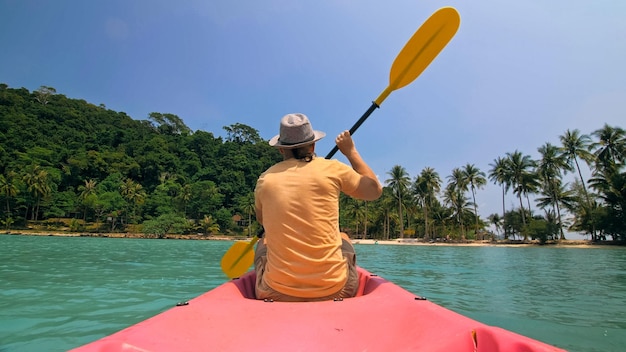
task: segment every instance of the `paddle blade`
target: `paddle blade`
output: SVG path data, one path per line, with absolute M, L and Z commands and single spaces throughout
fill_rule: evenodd
M 240 241 L 235 242 L 227 252 L 226 252 L 221 261 L 221 269 L 230 279 L 240 277 L 250 268 L 254 261 L 254 252 L 253 248 L 257 238 L 257 236 L 252 242 Z
M 389 86 L 385 90 L 374 102 L 379 106 L 390 93 L 409 84 L 415 80 L 444 48 L 456 33 L 460 24 L 460 17 L 456 9 L 452 7 L 443 7 L 431 15 L 414 34 L 395 59 L 390 72 Z

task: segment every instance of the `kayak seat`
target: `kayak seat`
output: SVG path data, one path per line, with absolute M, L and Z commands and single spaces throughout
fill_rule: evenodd
M 255 293 L 256 277 L 256 271 L 251 270 L 239 278 L 232 279 L 232 281 L 238 289 L 243 297 L 249 299 L 256 299 Z M 356 296 L 357 297 L 369 294 L 371 292 L 379 285 L 381 280 L 377 280 L 373 279 L 374 275 L 359 267 L 357 267 L 358 272 L 359 286 Z

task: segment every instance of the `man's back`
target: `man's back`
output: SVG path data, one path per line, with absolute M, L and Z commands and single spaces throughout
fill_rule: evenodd
M 315 158 L 310 162 L 294 159 L 288 159 L 273 166 L 259 177 L 255 195 L 257 209 L 262 210 L 266 242 L 268 247 L 267 266 L 265 280 L 273 288 L 286 294 L 302 297 L 323 295 L 335 293 L 345 284 L 346 274 L 346 264 L 340 250 L 341 242 L 338 225 L 338 202 L 340 192 L 351 193 L 357 188 L 360 176 L 348 166 L 337 161 Z

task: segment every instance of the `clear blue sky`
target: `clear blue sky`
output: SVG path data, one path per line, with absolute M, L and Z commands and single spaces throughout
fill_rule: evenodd
M 178 114 L 192 130 L 204 130 L 223 136 L 222 126 L 243 123 L 257 129 L 265 140 L 276 134 L 279 120 L 285 113 L 298 112 L 308 114 L 315 128 L 329 133 L 317 146 L 320 155 L 326 155 L 339 131 L 350 128 L 388 84 L 389 69 L 399 50 L 426 18 L 441 6 L 455 6 L 461 15 L 461 27 L 454 39 L 414 83 L 391 94 L 355 135 L 356 145 L 382 181 L 389 179 L 388 172 L 396 164 L 404 166 L 413 179 L 425 167 L 433 167 L 445 182 L 452 169 L 471 162 L 487 174 L 494 159 L 516 149 L 537 159 L 537 148 L 548 141 L 556 145 L 566 129 L 578 129 L 587 134 L 607 124 L 626 127 L 626 1 L 619 0 L 417 1 L 344 0 L 292 1 L 285 0 L 187 1 L 125 0 L 97 1 L 69 0 L 0 0 L 0 81 L 14 88 L 23 87 L 34 90 L 43 85 L 54 87 L 58 93 L 129 114 L 133 119 L 146 119 L 150 112 Z M 500 189 L 491 183 L 476 195 L 482 217 L 501 211 Z M 512 194 L 507 196 L 507 208 L 517 203 Z

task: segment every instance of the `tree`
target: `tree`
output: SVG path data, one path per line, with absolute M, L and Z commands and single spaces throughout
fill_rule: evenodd
M 595 171 L 606 170 L 612 173 L 618 163 L 623 163 L 626 157 L 626 131 L 622 128 L 610 126 L 606 124 L 602 128 L 591 133 L 598 138 L 598 142 L 594 142 L 591 147 L 595 150 L 594 154 L 596 158 L 596 162 Z
M 118 221 L 123 214 L 123 209 L 126 209 L 127 203 L 118 190 L 114 191 L 108 191 L 98 195 L 96 206 L 100 212 L 99 211 L 100 216 L 107 214 L 107 219 L 110 223 L 109 231 L 114 231 L 118 225 Z
M 80 192 L 79 196 L 79 200 L 80 200 L 84 207 L 83 220 L 86 220 L 86 216 L 87 210 L 89 206 L 93 206 L 95 199 L 92 198 L 96 196 L 96 181 L 92 179 L 84 181 L 84 185 L 78 186 L 78 191 Z
M 173 213 L 169 213 L 167 214 L 163 214 L 155 219 L 144 222 L 143 227 L 143 232 L 146 234 L 156 235 L 159 238 L 164 238 L 166 234 L 173 233 L 183 233 L 188 227 L 188 223 L 185 218 L 180 216 Z
M 422 199 L 422 202 L 424 214 L 424 234 L 426 238 L 430 238 L 429 225 L 428 221 L 429 219 L 429 211 L 437 194 L 441 189 L 441 179 L 438 173 L 432 167 L 425 167 L 414 181 L 413 191 L 415 195 Z
M 601 128 L 592 133 L 598 140 L 591 145 L 596 159 L 591 178 L 589 182 L 592 188 L 598 191 L 603 203 L 601 212 L 596 212 L 597 216 L 593 218 L 593 224 L 597 222 L 600 229 L 606 234 L 610 235 L 615 239 L 625 238 L 626 218 L 626 173 L 622 172 L 626 158 L 626 131 L 619 127 L 613 127 L 606 124 Z
M 188 216 L 194 219 L 200 219 L 209 214 L 216 214 L 219 209 L 224 205 L 224 197 L 220 190 L 213 181 L 210 181 L 200 181 L 190 184 L 191 193 L 191 197 L 188 203 Z
M 594 225 L 597 224 L 600 231 L 606 235 L 610 235 L 615 239 L 625 240 L 626 236 L 624 229 L 626 229 L 626 172 L 620 172 L 607 168 L 595 172 L 593 177 L 590 180 L 591 187 L 599 192 L 599 197 L 602 201 L 602 205 L 597 206 L 598 209 L 593 209 L 591 220 Z M 615 168 L 620 169 L 616 164 Z
M 392 177 L 384 182 L 389 185 L 394 192 L 395 196 L 398 200 L 398 210 L 400 230 L 400 238 L 403 238 L 404 234 L 404 227 L 402 209 L 402 196 L 406 191 L 410 183 L 410 179 L 407 172 L 405 168 L 399 165 L 395 165 L 387 174 Z
M 161 113 L 153 112 L 149 114 L 149 120 L 153 122 L 156 126 L 158 131 L 165 134 L 174 135 L 179 135 L 188 136 L 192 131 L 184 123 L 181 118 L 176 115 L 168 113 Z
M 346 218 L 351 219 L 354 226 L 354 235 L 360 235 L 359 229 L 360 229 L 359 225 L 363 222 L 364 224 L 366 215 L 365 202 L 351 197 L 343 196 L 342 195 L 341 200 L 342 205 L 340 207 L 341 214 L 346 216 Z
M 505 175 L 510 179 L 506 182 L 512 185 L 515 194 L 517 194 L 519 199 L 522 223 L 525 228 L 526 226 L 526 218 L 522 200 L 522 196 L 527 194 L 530 189 L 531 189 L 530 184 L 532 177 L 532 168 L 536 165 L 529 155 L 524 155 L 517 150 L 512 153 L 507 153 L 508 162 L 506 164 L 510 169 Z M 524 240 L 527 240 L 527 236 L 524 232 Z M 530 214 L 530 206 L 528 210 Z
M 31 219 L 37 221 L 39 210 L 42 198 L 47 197 L 51 192 L 51 186 L 48 172 L 37 165 L 35 165 L 24 175 L 23 179 L 27 187 L 27 189 L 35 198 L 35 203 L 32 208 L 32 214 Z
M 461 237 L 465 240 L 465 235 L 464 220 L 465 216 L 469 210 L 469 206 L 471 206 L 471 204 L 465 196 L 463 191 L 454 183 L 448 183 L 444 191 L 443 198 L 445 203 L 451 208 L 453 216 L 461 232 Z
M 492 167 L 489 173 L 489 178 L 493 183 L 497 185 L 501 185 L 502 189 L 502 219 L 504 219 L 505 214 L 506 210 L 505 205 L 505 196 L 511 186 L 510 182 L 512 179 L 510 175 L 511 168 L 508 164 L 508 159 L 499 157 L 494 160 L 492 164 L 488 165 Z M 506 233 L 505 236 L 506 239 Z
M 239 210 L 244 214 L 246 214 L 248 218 L 247 222 L 248 236 L 250 237 L 252 234 L 252 218 L 255 213 L 255 201 L 254 192 L 249 192 L 247 195 L 239 197 L 237 201 Z
M 382 221 L 382 234 L 381 238 L 387 240 L 390 238 L 391 229 L 391 225 L 393 217 L 393 213 L 389 210 L 393 208 L 395 201 L 393 191 L 390 187 L 384 187 L 383 192 L 381 197 L 373 202 L 375 211 L 375 216 Z
M 223 129 L 227 132 L 227 136 L 226 140 L 230 142 L 241 143 L 250 143 L 254 144 L 263 141 L 259 134 L 258 130 L 244 124 L 237 123 L 232 125 L 223 127 Z
M 578 129 L 570 130 L 568 129 L 564 134 L 559 137 L 561 142 L 561 152 L 567 163 L 571 166 L 575 165 L 583 191 L 583 192 L 587 210 L 593 206 L 588 192 L 585 180 L 583 178 L 579 162 L 579 158 L 584 161 L 589 165 L 595 157 L 589 152 L 589 150 L 591 143 L 591 138 L 585 134 L 581 134 Z M 591 232 L 592 240 L 595 240 L 595 230 L 592 226 Z
M 42 86 L 34 92 L 35 98 L 38 102 L 44 105 L 48 104 L 50 96 L 56 94 L 56 89 L 52 87 L 46 86 Z
M 129 178 L 128 178 L 121 184 L 121 194 L 124 198 L 132 207 L 131 212 L 131 217 L 132 221 L 136 221 L 136 214 L 137 206 L 143 203 L 146 197 L 146 193 L 143 189 L 142 185 L 136 182 Z
M 571 170 L 571 166 L 557 147 L 549 143 L 547 143 L 537 149 L 541 156 L 537 168 L 537 172 L 542 182 L 542 192 L 544 196 L 542 204 L 544 208 L 548 204 L 553 206 L 556 215 L 560 233 L 560 239 L 564 241 L 565 237 L 563 230 L 562 225 L 561 207 L 560 203 L 566 196 L 565 192 L 561 184 L 561 179 L 562 171 Z
M 182 212 L 185 217 L 187 217 L 187 210 L 189 203 L 193 196 L 191 186 L 189 183 L 184 183 L 186 184 L 183 184 L 180 192 L 177 199 L 182 205 Z
M 205 215 L 203 219 L 201 221 L 201 226 L 204 231 L 205 235 L 211 234 L 213 233 L 217 233 L 220 231 L 220 227 L 218 223 L 216 221 L 211 215 Z
M 560 240 L 565 240 L 563 229 L 563 222 L 561 212 L 561 203 L 567 208 L 572 208 L 575 198 L 570 190 L 566 190 L 560 179 L 557 179 L 551 182 L 544 182 L 541 192 L 541 196 L 537 198 L 537 204 L 541 209 L 545 209 L 550 206 L 553 208 L 550 214 L 555 216 L 556 220 L 555 224 L 557 225 L 560 236 Z
M 17 174 L 13 171 L 9 171 L 6 176 L 4 175 L 0 175 L 0 195 L 4 196 L 6 200 L 6 207 L 5 214 L 7 219 L 11 217 L 10 199 L 18 194 L 19 190 L 17 186 Z
M 564 157 L 566 162 L 571 166 L 575 165 L 580 181 L 584 188 L 585 196 L 589 203 L 589 198 L 587 194 L 587 191 L 578 160 L 580 159 L 588 163 L 593 160 L 593 155 L 588 151 L 591 143 L 591 140 L 589 136 L 581 133 L 578 129 L 571 130 L 567 129 L 565 134 L 559 137 L 562 145 L 561 148 L 561 152 Z
M 479 216 L 477 212 L 477 206 L 475 197 L 475 193 L 476 189 L 481 189 L 486 183 L 485 173 L 481 171 L 472 164 L 467 163 L 462 170 L 462 172 L 464 183 L 469 185 L 471 190 L 473 203 L 474 207 L 475 221 L 475 233 L 477 234 L 479 230 Z
M 495 228 L 498 233 L 503 229 L 503 221 L 504 217 L 501 217 L 499 214 L 495 213 L 490 215 L 489 214 L 488 218 L 491 223 Z M 507 239 L 508 235 L 507 237 L 506 231 L 504 234 L 504 238 Z
M 444 201 L 453 208 L 456 220 L 460 227 L 463 239 L 465 239 L 465 230 L 463 217 L 464 209 L 464 205 L 467 199 L 465 198 L 464 194 L 468 189 L 468 185 L 463 171 L 459 168 L 454 168 L 451 174 L 447 176 L 448 182 L 444 194 Z
M 564 203 L 564 205 L 570 213 L 574 215 L 573 224 L 568 228 L 573 231 L 578 231 L 592 236 L 592 240 L 595 241 L 598 239 L 597 230 L 596 232 L 599 215 L 601 212 L 598 202 L 596 201 L 597 195 L 592 193 L 585 189 L 584 185 L 576 178 L 567 191 L 570 193 L 574 201 L 570 203 Z M 591 203 L 586 200 L 591 198 Z

